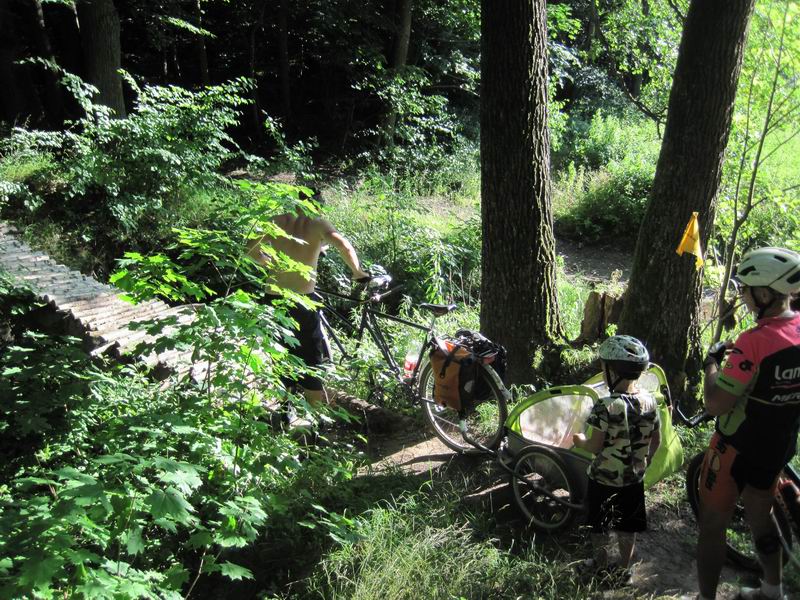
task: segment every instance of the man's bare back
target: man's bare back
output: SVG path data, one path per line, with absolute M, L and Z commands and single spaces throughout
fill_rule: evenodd
M 357 255 L 349 241 L 338 233 L 331 223 L 324 219 L 309 217 L 299 211 L 276 216 L 272 221 L 290 237 L 275 237 L 265 236 L 248 244 L 248 254 L 259 263 L 268 265 L 269 259 L 260 249 L 263 244 L 268 244 L 278 251 L 283 253 L 290 258 L 311 268 L 311 272 L 309 278 L 298 272 L 273 272 L 271 283 L 296 292 L 306 294 L 313 292 L 316 284 L 318 259 L 324 244 L 331 244 L 337 249 L 353 274 L 353 278 L 357 279 L 369 276 L 361 270 Z

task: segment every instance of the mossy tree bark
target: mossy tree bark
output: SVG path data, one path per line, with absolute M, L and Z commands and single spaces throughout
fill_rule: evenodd
M 122 79 L 118 72 L 121 66 L 120 23 L 116 8 L 112 0 L 78 0 L 77 9 L 81 33 L 85 66 L 88 79 L 99 91 L 98 102 L 113 109 L 117 118 L 124 118 L 126 114 L 122 84 Z
M 692 212 L 699 212 L 702 244 L 704 248 L 713 228 L 719 185 L 747 32 L 755 0 L 732 0 L 727 2 L 692 0 L 686 19 L 670 96 L 667 120 L 650 200 L 637 242 L 632 272 L 618 331 L 643 339 L 653 356 L 667 371 L 674 392 L 684 393 L 688 374 L 697 374 L 700 354 L 699 310 L 702 288 L 702 272 L 696 271 L 693 256 L 677 256 L 675 251 Z
M 517 383 L 529 381 L 533 378 L 532 363 L 537 347 L 551 344 L 562 332 L 556 293 L 555 252 L 550 194 L 549 158 L 550 144 L 547 122 L 547 93 L 548 71 L 546 9 L 545 0 L 510 0 L 501 3 L 481 0 L 481 128 L 482 246 L 481 329 L 488 337 L 503 344 L 508 350 L 508 380 Z

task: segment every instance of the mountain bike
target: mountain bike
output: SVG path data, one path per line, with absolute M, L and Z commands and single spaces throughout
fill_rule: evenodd
M 792 557 L 793 535 L 800 541 L 800 473 L 789 463 L 781 472 L 772 508 L 772 516 L 778 531 L 784 551 L 783 556 L 784 564 L 790 560 L 797 561 Z M 735 508 L 733 517 L 728 527 L 726 539 L 726 556 L 730 562 L 744 569 L 754 571 L 760 570 L 760 566 L 742 505 L 740 499 Z M 688 500 L 696 519 L 698 518 L 700 501 L 699 484 L 705 452 L 701 452 L 692 458 L 687 469 L 686 486 Z M 713 416 L 703 413 L 690 418 L 683 414 L 676 405 L 675 409 L 678 419 L 689 428 L 713 420 Z
M 476 373 L 474 398 L 457 410 L 436 402 L 434 398 L 435 374 L 428 358 L 437 341 L 436 319 L 457 310 L 457 304 L 418 303 L 415 308 L 430 315 L 430 321 L 425 325 L 384 312 L 381 307 L 385 299 L 398 291 L 400 286 L 391 287 L 392 278 L 388 275 L 380 275 L 361 282 L 361 288 L 355 296 L 319 289 L 312 298 L 320 304 L 320 317 L 323 329 L 340 356 L 339 363 L 351 360 L 366 335 L 372 340 L 379 351 L 386 374 L 397 382 L 412 402 L 418 403 L 431 430 L 446 446 L 459 453 L 472 454 L 496 447 L 500 442 L 511 396 L 494 368 L 490 356 L 478 357 Z M 416 356 L 409 356 L 402 366 L 395 358 L 381 321 L 395 322 L 419 331 L 421 339 L 420 350 Z M 348 350 L 340 335 L 346 335 L 356 341 L 355 350 Z M 335 305 L 335 301 L 343 302 L 350 310 L 343 310 Z M 444 343 L 451 343 L 444 337 Z

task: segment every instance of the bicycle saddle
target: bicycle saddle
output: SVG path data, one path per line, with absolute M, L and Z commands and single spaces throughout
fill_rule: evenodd
M 417 306 L 422 309 L 426 310 L 430 312 L 436 316 L 442 316 L 447 314 L 457 309 L 459 307 L 455 304 L 447 304 L 449 305 L 438 304 L 422 303 Z

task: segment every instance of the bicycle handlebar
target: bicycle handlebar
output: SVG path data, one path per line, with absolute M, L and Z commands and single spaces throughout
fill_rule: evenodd
M 692 417 L 687 417 L 681 410 L 678 404 L 676 402 L 674 406 L 674 411 L 677 415 L 680 422 L 684 425 L 690 428 L 694 428 L 700 424 L 713 420 L 715 417 L 709 414 L 704 411 L 695 415 Z
M 404 286 L 398 285 L 380 294 L 374 294 L 370 296 L 369 300 L 376 303 L 381 301 L 386 297 L 393 294 L 398 291 Z

